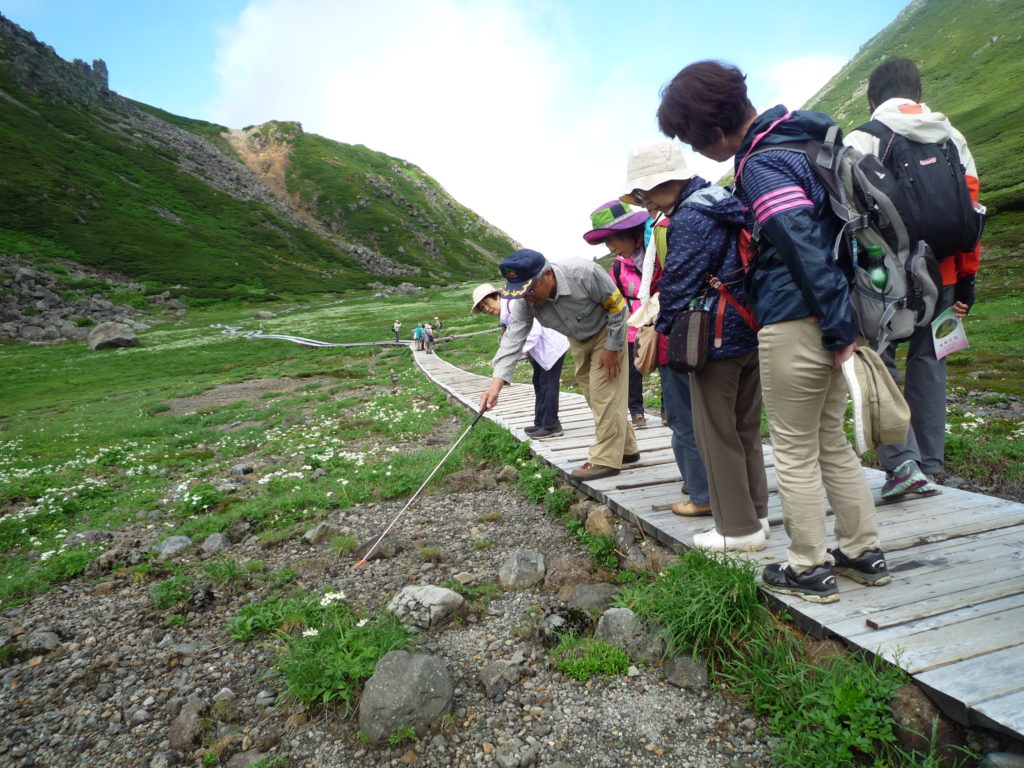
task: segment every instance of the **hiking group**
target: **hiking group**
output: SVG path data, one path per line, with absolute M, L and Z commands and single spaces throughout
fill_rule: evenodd
M 570 474 L 586 481 L 612 476 L 641 458 L 634 429 L 645 426 L 641 375 L 658 369 L 664 415 L 686 498 L 671 506 L 678 516 L 712 518 L 714 528 L 694 536 L 693 546 L 718 551 L 763 549 L 768 536 L 767 485 L 760 436 L 762 406 L 766 416 L 788 545 L 787 561 L 766 566 L 762 576 L 765 587 L 818 603 L 839 600 L 836 573 L 872 587 L 891 581 L 879 538 L 874 501 L 857 453 L 843 431 L 848 394 L 853 393 L 858 424 L 863 361 L 891 375 L 882 377 L 903 410 L 876 413 L 872 443 L 887 474 L 882 499 L 938 493 L 934 479 L 944 464 L 946 362 L 934 349 L 931 321 L 946 309 L 965 317 L 973 304 L 983 218 L 974 163 L 963 137 L 944 116 L 922 104 L 920 74 L 909 59 L 891 59 L 872 72 L 866 92 L 872 119 L 845 138 L 828 114 L 776 106 L 758 115 L 748 96 L 743 72 L 717 61 L 698 61 L 682 69 L 663 89 L 656 119 L 669 140 L 645 144 L 628 152 L 626 193 L 592 211 L 586 242 L 606 246 L 615 256 L 610 271 L 584 259 L 553 261 L 533 249 L 518 250 L 501 261 L 502 289 L 486 284 L 474 290 L 472 311 L 499 315 L 503 329 L 490 384 L 480 397 L 480 407 L 493 408 L 524 351 L 534 367 L 535 421 L 527 433 L 538 439 L 563 434 L 557 415 L 558 383 L 566 349 L 572 349 L 576 379 L 593 414 L 596 435 L 585 463 Z M 689 170 L 678 141 L 716 162 L 733 160 L 734 187 L 712 184 Z M 827 547 L 825 496 L 834 512 L 836 547 Z M 900 396 L 895 347 L 905 340 L 908 346 Z

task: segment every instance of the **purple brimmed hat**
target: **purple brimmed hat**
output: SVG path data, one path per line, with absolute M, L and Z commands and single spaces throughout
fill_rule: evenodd
M 583 235 L 586 242 L 593 245 L 599 244 L 606 237 L 644 224 L 651 217 L 646 210 L 635 210 L 628 205 L 618 200 L 614 200 L 604 204 L 591 213 L 591 219 L 592 229 Z
M 507 282 L 501 293 L 504 298 L 513 299 L 522 298 L 529 290 L 533 282 L 543 271 L 547 263 L 546 258 L 539 252 L 528 249 L 521 249 L 505 257 L 499 266 L 499 270 Z

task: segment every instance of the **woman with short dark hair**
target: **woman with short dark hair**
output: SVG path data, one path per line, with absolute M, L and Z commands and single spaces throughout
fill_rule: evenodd
M 832 258 L 832 245 L 840 228 L 825 192 L 804 154 L 779 147 L 823 138 L 834 121 L 822 112 L 790 111 L 780 105 L 758 115 L 747 95 L 745 76 L 736 67 L 704 60 L 682 69 L 664 89 L 657 115 L 661 131 L 692 146 L 695 151 L 718 162 L 734 158 L 737 197 L 745 204 L 748 229 L 760 229 L 748 275 L 748 296 L 761 329 L 758 335 L 761 382 L 786 530 L 789 536 L 788 562 L 766 566 L 762 578 L 767 588 L 815 602 L 833 602 L 839 599 L 834 572 L 871 586 L 890 582 L 878 536 L 874 502 L 858 459 L 842 429 L 847 395 L 841 364 L 852 355 L 857 336 L 846 276 Z M 825 493 L 835 514 L 836 549 L 826 549 Z

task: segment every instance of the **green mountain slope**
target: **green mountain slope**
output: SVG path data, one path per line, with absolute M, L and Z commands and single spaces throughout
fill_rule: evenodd
M 989 213 L 984 244 L 1018 250 L 1024 233 L 1024 101 L 1021 96 L 1021 84 L 1024 80 L 1024 0 L 914 0 L 893 23 L 861 47 L 857 55 L 808 103 L 807 107 L 831 113 L 846 131 L 869 119 L 866 91 L 869 74 L 880 62 L 889 57 L 907 57 L 916 62 L 922 74 L 923 99 L 932 109 L 945 113 L 968 140 L 979 171 L 981 198 Z
M 0 15 L 0 252 L 63 256 L 93 266 L 112 269 L 159 288 L 180 285 L 188 295 L 216 297 L 339 290 L 402 282 L 424 285 L 493 276 L 498 259 L 516 243 L 447 195 L 437 182 L 410 163 L 358 146 L 351 146 L 303 133 L 298 123 L 274 123 L 231 133 L 224 127 L 171 114 L 118 96 L 107 88 L 104 64 L 67 63 L 31 35 Z M 246 162 L 262 155 L 252 149 L 277 150 L 280 185 Z

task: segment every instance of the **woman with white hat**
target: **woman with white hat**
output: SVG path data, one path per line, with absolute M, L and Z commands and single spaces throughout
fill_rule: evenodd
M 543 327 L 535 320 L 523 348 L 533 368 L 532 382 L 535 394 L 534 425 L 524 428 L 525 433 L 534 439 L 563 435 L 563 430 L 558 417 L 561 372 L 566 353 L 569 347 L 568 339 L 562 333 Z M 476 287 L 473 292 L 473 303 L 471 314 L 484 313 L 499 317 L 503 331 L 509 320 L 509 300 L 501 301 L 500 290 L 488 283 Z

